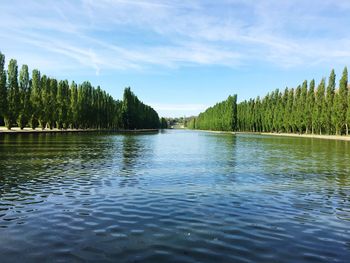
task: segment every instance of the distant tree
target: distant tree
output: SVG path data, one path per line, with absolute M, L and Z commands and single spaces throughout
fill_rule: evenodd
M 160 120 L 161 125 L 161 129 L 167 129 L 168 128 L 168 124 L 166 119 L 162 117 Z

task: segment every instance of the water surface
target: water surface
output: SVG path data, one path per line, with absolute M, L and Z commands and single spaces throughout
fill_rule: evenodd
M 347 262 L 350 256 L 350 142 L 342 141 L 250 135 L 237 135 L 175 130 L 145 135 L 87 134 L 45 134 L 1 135 L 0 140 L 0 248 L 1 262 L 84 262 L 88 261 L 125 262 Z

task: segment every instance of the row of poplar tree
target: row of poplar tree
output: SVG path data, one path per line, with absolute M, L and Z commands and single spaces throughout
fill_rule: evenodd
M 211 130 L 222 131 L 232 131 L 236 130 L 237 126 L 237 95 L 229 96 L 226 100 L 216 104 L 212 107 L 208 108 L 205 112 L 201 113 L 198 117 L 190 119 L 187 123 L 187 127 L 191 129 Z
M 5 56 L 0 52 L 0 122 L 4 121 L 6 127 L 10 129 L 15 126 L 22 128 L 29 126 L 34 129 L 38 127 L 44 128 L 75 129 L 131 129 L 160 128 L 160 121 L 157 112 L 152 108 L 144 104 L 131 92 L 130 88 L 126 88 L 124 92 L 123 101 L 115 100 L 108 94 L 99 87 L 95 88 L 88 82 L 84 82 L 78 86 L 74 81 L 69 85 L 67 80 L 58 80 L 41 74 L 37 69 L 33 70 L 30 78 L 27 64 L 22 66 L 18 75 L 18 70 L 17 61 L 12 58 L 9 62 L 7 72 L 5 69 Z
M 251 132 L 274 132 L 320 134 L 334 134 L 339 135 L 344 134 L 349 135 L 350 119 L 350 93 L 348 85 L 348 72 L 345 66 L 339 84 L 339 88 L 336 90 L 336 76 L 334 70 L 332 70 L 327 83 L 324 77 L 316 87 L 314 79 L 309 82 L 305 81 L 296 88 L 287 88 L 282 92 L 277 89 L 273 92 L 269 93 L 263 98 L 258 97 L 254 99 L 246 100 L 238 104 L 236 115 L 232 117 L 232 129 L 229 129 L 230 122 L 227 116 L 232 115 L 232 111 L 229 106 L 225 107 L 226 101 L 222 102 L 207 110 L 196 118 L 192 119 L 189 123 L 190 128 L 214 130 L 248 131 Z

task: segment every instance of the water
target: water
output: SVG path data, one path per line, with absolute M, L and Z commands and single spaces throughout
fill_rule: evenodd
M 350 142 L 251 135 L 235 135 L 187 131 L 167 131 L 157 134 L 137 135 L 90 134 L 52 135 L 1 135 L 0 140 L 0 246 L 1 262 L 84 262 L 88 261 L 137 262 L 349 262 L 350 256 Z

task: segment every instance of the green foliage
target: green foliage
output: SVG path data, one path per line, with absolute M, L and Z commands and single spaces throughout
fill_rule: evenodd
M 24 128 L 27 123 L 29 119 L 29 114 L 31 109 L 30 106 L 30 81 L 28 67 L 27 65 L 23 65 L 20 72 L 19 77 L 19 95 L 20 99 L 19 104 L 19 114 L 17 120 L 18 128 L 19 126 L 22 130 Z
M 204 130 L 213 130 L 228 131 L 232 131 L 236 129 L 237 123 L 237 96 L 236 95 L 230 96 L 225 101 L 218 103 L 212 107 L 208 108 L 205 112 L 200 114 L 197 118 L 190 120 L 186 127 Z
M 32 129 L 35 129 L 38 125 L 38 120 L 40 116 L 42 107 L 41 104 L 41 80 L 40 71 L 35 69 L 32 73 L 32 84 L 30 97 L 30 101 L 32 110 L 30 120 L 30 125 Z
M 142 103 L 131 91 L 130 88 L 126 88 L 124 91 L 122 106 L 122 113 L 123 125 L 125 129 L 158 128 L 160 127 L 160 122 L 159 117 L 156 111 L 151 107 Z
M 15 124 L 19 114 L 19 110 L 20 98 L 18 80 L 18 70 L 17 61 L 13 59 L 11 59 L 8 66 L 8 85 L 7 98 L 8 106 L 7 104 L 8 109 L 7 112 L 4 117 L 5 117 L 5 124 L 8 129 L 12 129 L 10 128 Z
M 45 129 L 47 124 L 50 121 L 49 116 L 50 118 L 50 109 L 51 111 L 50 102 L 50 79 L 48 79 L 46 75 L 43 75 L 41 79 L 41 106 L 39 116 L 39 124 L 43 130 Z
M 168 123 L 166 119 L 162 117 L 160 120 L 160 128 L 163 129 L 167 129 L 168 127 Z
M 340 134 L 346 132 L 348 135 L 350 124 L 350 97 L 348 85 L 348 77 L 347 68 L 345 68 L 337 92 L 335 88 L 335 75 L 334 70 L 331 71 L 326 91 L 326 80 L 322 79 L 315 92 L 315 80 L 311 81 L 308 88 L 307 80 L 295 89 L 293 88 L 286 88 L 282 94 L 279 90 L 269 93 L 264 98 L 257 97 L 256 99 L 244 100 L 237 105 L 237 117 L 229 119 L 233 109 L 228 107 L 227 101 L 219 103 L 203 112 L 196 118 L 191 118 L 188 123 L 188 128 L 196 129 L 229 130 L 230 123 L 234 123 L 236 118 L 236 126 L 231 130 L 238 131 L 261 132 L 311 133 L 316 132 L 322 134 Z
M 316 91 L 315 105 L 314 107 L 313 118 L 315 121 L 315 128 L 321 135 L 324 128 L 325 120 L 324 112 L 325 100 L 325 81 L 323 78 Z
M 325 124 L 326 128 L 326 132 L 327 134 L 331 134 L 334 132 L 333 125 L 332 115 L 333 115 L 334 100 L 335 90 L 336 82 L 335 84 L 336 79 L 336 75 L 334 71 L 334 69 L 333 68 L 330 75 L 326 92 L 326 100 L 325 115 L 325 119 L 326 123 Z
M 4 68 L 5 66 L 5 57 L 0 51 L 0 119 L 2 119 L 7 113 L 8 105 L 7 100 L 7 96 L 6 77 L 6 72 Z
M 336 134 L 341 134 L 344 127 L 346 123 L 346 114 L 348 106 L 348 95 L 348 74 L 347 69 L 345 66 L 343 73 L 340 83 L 339 89 L 335 96 L 334 109 L 334 119 Z
M 69 85 L 67 80 L 58 81 L 53 78 L 48 78 L 45 74 L 42 77 L 39 70 L 33 70 L 32 75 L 32 79 L 30 79 L 27 66 L 23 65 L 21 69 L 18 83 L 18 79 L 17 64 L 16 60 L 11 60 L 8 67 L 8 80 L 6 83 L 6 72 L 4 68 L 5 59 L 4 55 L 0 53 L 0 118 L 4 116 L 6 124 L 9 129 L 17 122 L 18 125 L 22 130 L 27 124 L 34 129 L 39 125 L 44 130 L 46 127 L 64 129 L 70 128 L 83 129 L 89 128 L 96 129 L 108 129 L 112 130 L 121 129 L 133 129 L 156 128 L 160 128 L 160 121 L 157 112 L 149 106 L 144 104 L 131 92 L 130 88 L 125 89 L 123 101 L 115 100 L 108 94 L 99 87 L 95 88 L 88 82 L 86 81 L 79 85 L 74 82 Z

